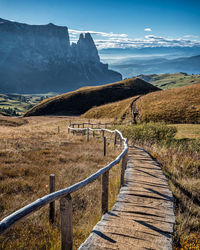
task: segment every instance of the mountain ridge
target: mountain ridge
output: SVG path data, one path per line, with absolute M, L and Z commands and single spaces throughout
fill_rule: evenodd
M 108 69 L 108 64 L 101 63 L 94 41 L 89 33 L 81 34 L 78 42 L 71 45 L 67 26 L 58 26 L 51 23 L 44 25 L 32 25 L 9 21 L 4 19 L 0 19 L 0 52 L 1 56 L 0 61 L 0 92 L 7 93 L 35 93 L 56 92 L 60 93 L 76 89 L 86 84 L 99 84 L 112 82 L 122 80 L 121 74 L 117 72 Z
M 118 70 L 125 77 L 133 77 L 134 75 L 147 74 L 160 74 L 169 73 L 184 72 L 190 74 L 200 74 L 200 55 L 194 55 L 196 56 L 184 57 L 180 57 L 173 59 L 169 59 L 161 57 L 155 58 L 145 59 L 139 58 L 141 59 L 133 58 L 125 59 L 123 62 L 114 64 L 110 64 L 111 68 L 115 69 L 113 70 Z

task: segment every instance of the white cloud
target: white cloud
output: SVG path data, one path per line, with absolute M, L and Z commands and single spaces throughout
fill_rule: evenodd
M 182 38 L 173 39 L 169 38 L 160 37 L 160 36 L 151 35 L 147 35 L 144 39 L 140 38 L 136 39 L 122 38 L 111 38 L 102 40 L 98 39 L 95 40 L 95 44 L 96 44 L 98 49 L 113 48 L 135 48 L 154 47 L 174 47 L 176 46 L 181 47 L 185 47 L 200 46 L 200 41 L 196 40 L 190 40 Z
M 92 31 L 85 31 L 75 30 L 69 29 L 69 34 L 76 35 L 83 33 L 90 33 L 92 35 L 99 35 L 105 37 L 128 37 L 128 35 L 126 34 L 115 34 L 111 32 L 109 33 L 104 32 Z
M 153 30 L 150 28 L 145 28 L 144 31 L 149 32 Z
M 184 35 L 185 38 L 194 38 L 195 39 L 199 37 L 195 35 L 194 35 Z

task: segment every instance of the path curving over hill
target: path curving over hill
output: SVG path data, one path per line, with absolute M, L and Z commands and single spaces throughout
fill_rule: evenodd
M 163 250 L 172 249 L 173 228 L 175 220 L 173 205 L 173 197 L 171 192 L 168 187 L 167 180 L 162 171 L 158 163 L 153 160 L 152 159 L 149 154 L 142 149 L 137 147 L 130 147 L 129 152 L 128 167 L 126 171 L 126 184 L 122 187 L 116 203 L 111 212 L 106 213 L 98 224 L 94 228 L 88 239 L 80 246 L 79 250 L 94 249 L 92 250 L 113 249 L 121 249 L 132 250 L 136 249 Z

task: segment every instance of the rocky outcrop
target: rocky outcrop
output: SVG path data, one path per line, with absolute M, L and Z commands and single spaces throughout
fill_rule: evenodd
M 107 64 L 101 64 L 97 49 L 91 36 L 89 33 L 81 34 L 77 44 L 73 43 L 71 46 L 67 27 L 57 26 L 51 23 L 47 25 L 31 25 L 0 19 L 0 92 L 34 93 L 59 92 L 66 92 L 86 85 L 90 85 L 106 83 L 121 80 L 121 75 L 114 71 L 109 70 Z

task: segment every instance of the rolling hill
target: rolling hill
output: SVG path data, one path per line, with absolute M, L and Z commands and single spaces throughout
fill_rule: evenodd
M 168 123 L 200 123 L 200 83 L 198 84 L 194 84 L 190 86 L 183 87 L 177 88 L 161 91 L 158 93 L 151 93 L 144 96 L 139 99 L 136 104 L 138 111 L 139 111 L 138 120 L 143 122 L 156 121 L 154 122 L 160 121 L 164 121 Z
M 121 101 L 112 103 L 98 107 L 94 107 L 84 114 L 83 117 L 90 118 L 102 118 L 109 117 L 114 118 L 119 120 L 123 118 L 130 120 L 131 116 L 131 107 L 133 102 L 137 99 L 134 106 L 138 113 L 137 118 L 137 122 L 147 122 L 154 121 L 152 122 L 164 121 L 168 123 L 193 123 L 200 124 L 200 83 L 198 84 L 193 84 L 189 86 L 160 91 L 152 93 L 149 93 L 140 97 L 139 99 L 135 98 L 131 98 Z
M 52 115 L 80 115 L 84 113 L 90 109 L 95 106 L 99 106 L 104 104 L 121 100 L 131 97 L 139 95 L 143 95 L 148 93 L 160 90 L 160 89 L 138 78 L 133 78 L 114 83 L 93 87 L 86 87 L 79 89 L 75 91 L 64 94 L 44 100 L 26 112 L 24 116 Z

